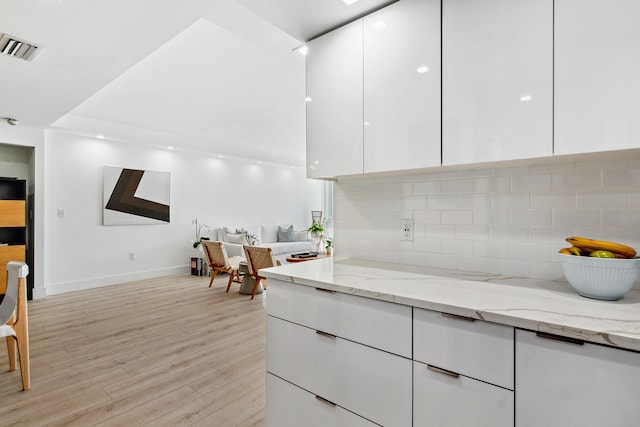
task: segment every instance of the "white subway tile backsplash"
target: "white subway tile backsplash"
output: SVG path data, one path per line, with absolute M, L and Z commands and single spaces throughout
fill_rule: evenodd
M 609 190 L 581 190 L 577 191 L 577 208 L 597 208 L 601 207 L 618 208 L 625 208 L 628 204 L 628 192 L 623 189 L 613 189 Z
M 593 171 L 568 172 L 556 173 L 552 174 L 552 188 L 554 191 L 571 189 L 575 190 L 580 189 L 596 189 L 602 187 L 601 169 Z
M 465 194 L 457 196 L 457 209 L 491 209 L 491 198 L 490 194 L 479 194 L 475 193 L 473 194 Z
M 334 234 L 336 238 L 336 255 L 424 266 L 551 280 L 564 280 L 557 251 L 566 246 L 565 237 L 576 235 L 625 243 L 640 249 L 640 150 L 618 155 L 607 153 L 584 156 L 565 156 L 549 159 L 514 162 L 499 166 L 471 166 L 468 170 L 461 167 L 400 176 L 358 179 L 353 177 L 338 181 L 334 187 Z M 412 218 L 414 222 L 414 241 L 400 241 L 400 222 L 401 218 Z
M 522 209 L 529 208 L 530 204 L 530 193 L 526 192 L 518 192 L 514 193 L 496 193 L 492 194 L 492 208 L 497 209 Z
M 530 207 L 534 209 L 568 208 L 576 208 L 576 190 L 566 190 L 568 191 L 544 192 L 532 192 L 530 196 Z
M 474 189 L 476 193 L 507 192 L 511 190 L 511 176 L 493 176 L 489 177 L 476 178 L 474 181 Z
M 510 223 L 510 209 L 487 209 L 485 210 L 479 209 L 473 211 L 473 224 L 503 224 L 505 225 Z
M 473 212 L 470 210 L 442 210 L 441 218 L 442 224 L 473 224 Z
M 511 209 L 511 225 L 538 226 L 551 226 L 551 209 Z
M 566 226 L 577 227 L 596 227 L 600 226 L 601 220 L 600 209 L 552 209 L 552 225 L 558 227 Z
M 457 196 L 450 194 L 441 194 L 439 195 L 432 195 L 426 196 L 427 206 L 430 209 L 455 209 L 457 206 Z
M 551 191 L 551 174 L 536 174 L 534 175 L 517 175 L 511 177 L 511 191 L 515 192 L 524 191 Z
M 427 181 L 417 182 L 413 183 L 413 195 L 420 195 L 437 194 L 441 192 L 441 180 L 435 181 Z
M 443 180 L 441 188 L 442 193 L 454 194 L 457 193 L 472 193 L 474 190 L 474 180 L 471 178 L 466 178 L 464 179 L 459 179 Z
M 469 240 L 453 240 L 443 239 L 442 241 L 441 252 L 447 254 L 467 255 L 471 255 L 473 250 L 473 242 Z

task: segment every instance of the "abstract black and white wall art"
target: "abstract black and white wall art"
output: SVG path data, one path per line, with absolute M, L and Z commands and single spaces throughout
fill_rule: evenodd
M 103 225 L 144 224 L 161 224 L 170 222 L 170 172 L 165 172 L 139 170 L 104 166 L 103 198 Z

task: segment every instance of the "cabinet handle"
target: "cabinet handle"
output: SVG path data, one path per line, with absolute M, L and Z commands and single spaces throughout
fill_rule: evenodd
M 329 293 L 334 294 L 336 293 L 336 291 L 328 290 L 329 289 L 317 288 L 316 286 L 315 290 L 317 291 Z
M 476 319 L 469 317 L 458 315 L 447 313 L 441 312 L 441 315 L 444 317 L 470 322 L 474 322 Z
M 336 404 L 328 400 L 321 397 L 322 396 L 315 395 L 315 398 L 321 402 L 329 406 L 334 407 L 336 406 Z
M 578 345 L 584 345 L 584 341 L 579 339 L 561 336 L 543 332 L 537 332 L 536 335 L 540 338 L 553 340 L 565 342 Z
M 316 330 L 316 334 L 333 339 L 336 339 L 336 336 L 332 334 L 318 330 Z
M 459 374 L 454 372 L 450 371 L 430 365 L 427 365 L 427 369 L 442 374 L 455 378 L 459 378 Z

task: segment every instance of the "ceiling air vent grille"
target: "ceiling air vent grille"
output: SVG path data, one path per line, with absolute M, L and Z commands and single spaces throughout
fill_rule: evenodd
M 33 61 L 41 51 L 39 47 L 7 34 L 0 33 L 0 54 L 11 56 L 29 61 Z

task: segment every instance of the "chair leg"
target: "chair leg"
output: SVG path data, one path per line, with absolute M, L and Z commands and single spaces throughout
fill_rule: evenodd
M 30 389 L 30 365 L 29 344 L 28 321 L 28 317 L 26 297 L 26 278 L 19 278 L 19 294 L 17 311 L 18 315 L 15 323 L 13 327 L 16 333 L 16 337 L 21 373 L 22 384 L 25 391 Z
M 228 293 L 234 278 L 234 271 L 232 270 L 229 274 L 228 286 L 227 287 L 226 292 Z
M 15 338 L 12 336 L 7 336 L 6 339 L 8 353 L 9 365 L 9 370 L 11 371 L 15 371 L 16 367 L 17 353 L 16 354 L 17 349 L 16 342 Z
M 261 278 L 257 277 L 255 281 L 255 282 L 252 293 L 251 300 L 253 300 L 255 296 L 256 292 L 261 280 Z
M 209 288 L 211 287 L 214 280 L 217 274 L 217 269 L 214 267 L 212 270 L 211 277 L 210 281 Z

